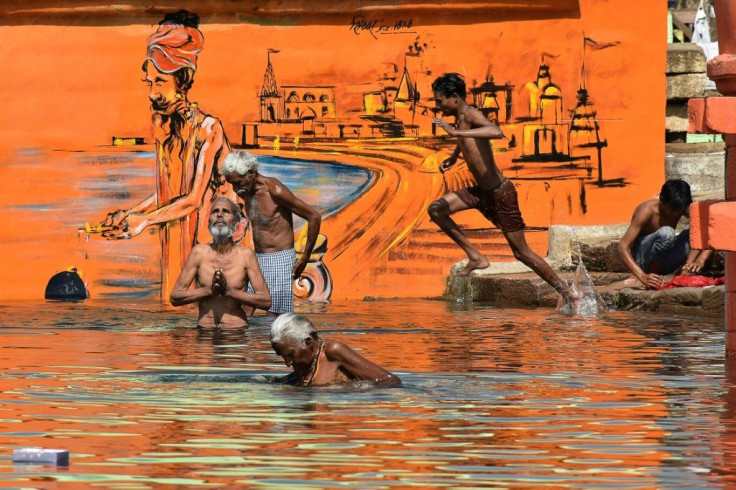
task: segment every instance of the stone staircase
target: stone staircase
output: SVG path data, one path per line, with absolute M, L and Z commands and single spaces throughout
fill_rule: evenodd
M 390 260 L 415 260 L 444 263 L 463 257 L 464 253 L 456 244 L 439 229 L 435 230 L 423 229 L 425 230 L 415 230 L 400 246 L 393 248 L 389 254 Z M 462 230 L 468 238 L 490 261 L 506 262 L 515 260 L 503 234 L 495 228 L 480 230 Z

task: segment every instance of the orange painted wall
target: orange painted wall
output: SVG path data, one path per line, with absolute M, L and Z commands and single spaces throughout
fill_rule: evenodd
M 259 18 L 207 11 L 199 28 L 206 36 L 190 98 L 208 112 L 220 118 L 231 141 L 240 142 L 241 122 L 258 120 L 260 111 L 258 95 L 262 85 L 268 47 L 280 50 L 271 59 L 279 85 L 335 85 L 338 115 L 348 118 L 362 107 L 362 95 L 393 62 L 401 73 L 408 47 L 418 39 L 427 46 L 421 58 L 407 57 L 416 79 L 423 100 L 431 97 L 431 78 L 449 70 L 465 74 L 468 82 L 483 83 L 490 65 L 496 82 L 514 84 L 515 115 L 522 115 L 523 85 L 534 80 L 544 53 L 554 83 L 562 89 L 564 114 L 574 108 L 584 60 L 586 84 L 608 147 L 603 149 L 606 177 L 621 183 L 610 187 L 585 184 L 585 210 L 564 207 L 564 199 L 529 191 L 521 207 L 527 223 L 544 228 L 550 224 L 607 224 L 627 221 L 637 203 L 656 194 L 663 180 L 664 135 L 665 5 L 661 2 L 584 0 L 567 2 L 561 18 L 544 11 L 544 2 L 529 2 L 529 9 L 509 0 L 509 15 L 486 6 L 475 12 L 465 4 L 453 3 L 447 16 L 404 2 L 399 10 L 359 11 L 367 17 L 383 18 L 389 25 L 412 18 L 412 26 L 388 36 L 350 30 L 353 13 L 347 6 L 320 25 L 317 15 Z M 23 16 L 6 14 L 6 24 L 0 26 L 0 57 L 5 74 L 0 80 L 5 115 L 0 122 L 0 163 L 3 169 L 0 197 L 0 250 L 4 264 L 0 271 L 4 297 L 9 299 L 40 298 L 51 274 L 72 265 L 81 268 L 92 291 L 106 289 L 101 276 L 112 277 L 121 266 L 116 255 L 130 252 L 141 257 L 125 273 L 155 276 L 158 249 L 156 236 L 146 233 L 129 242 L 96 243 L 76 231 L 85 222 L 103 218 L 93 206 L 84 220 L 85 183 L 91 172 L 114 172 L 115 168 L 89 164 L 89 173 L 67 163 L 87 154 L 108 153 L 125 165 L 132 154 L 108 147 L 112 136 L 143 136 L 151 142 L 150 112 L 141 71 L 146 41 L 160 15 L 143 16 L 139 22 L 93 17 L 55 16 L 40 10 Z M 429 261 L 437 268 L 412 276 L 411 271 L 427 265 L 427 259 L 407 259 L 409 248 L 437 229 L 419 211 L 408 230 L 368 230 L 385 241 L 383 248 L 368 244 L 358 253 L 324 257 L 335 279 L 333 298 L 369 296 L 431 296 L 441 294 L 450 264 L 464 257 L 459 249 L 444 247 L 450 251 Z M 418 175 L 432 152 L 449 148 L 451 142 L 433 142 L 409 165 L 405 175 Z M 331 243 L 338 242 L 342 225 L 360 218 L 343 214 L 324 224 Z M 129 200 L 131 204 L 155 187 L 142 178 L 130 183 Z M 334 159 L 361 165 L 354 148 L 370 144 L 352 141 Z M 421 186 L 414 186 L 406 198 L 408 205 L 426 205 Z M 490 226 L 480 218 L 460 216 L 460 223 L 473 228 Z M 288 154 L 310 160 L 308 138 L 301 138 L 300 153 Z M 511 179 L 521 175 L 505 163 L 500 153 L 499 165 Z M 428 172 L 420 185 L 438 184 L 439 174 Z M 387 141 L 383 146 L 408 147 L 416 141 Z M 595 50 L 592 41 L 583 52 L 585 35 L 606 49 Z M 520 130 L 520 122 L 505 129 L 508 135 Z M 263 134 L 278 134 L 279 128 L 263 128 Z M 347 258 L 361 263 L 356 273 Z M 272 152 L 269 139 L 260 153 Z M 536 189 L 542 189 L 547 177 L 540 177 Z M 389 280 L 379 280 L 385 270 L 391 271 Z M 534 245 L 544 253 L 543 237 Z M 372 149 L 378 162 L 383 151 Z M 74 220 L 64 219 L 72 208 Z M 196 1 L 186 6 L 196 12 Z

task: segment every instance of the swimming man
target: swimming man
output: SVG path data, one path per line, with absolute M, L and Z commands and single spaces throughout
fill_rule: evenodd
M 313 324 L 304 316 L 291 313 L 279 316 L 272 324 L 270 335 L 270 341 L 275 352 L 284 359 L 286 366 L 293 368 L 293 372 L 277 381 L 302 386 L 323 386 L 335 384 L 344 384 L 361 380 L 370 381 L 381 387 L 393 387 L 402 385 L 400 379 L 380 366 L 361 356 L 342 342 L 321 340 Z

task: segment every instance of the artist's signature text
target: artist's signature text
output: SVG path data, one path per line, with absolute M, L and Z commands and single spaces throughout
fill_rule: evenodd
M 364 33 L 369 33 L 376 40 L 378 34 L 386 34 L 411 33 L 410 29 L 414 26 L 412 18 L 404 19 L 399 19 L 394 21 L 386 22 L 382 19 L 371 19 L 367 18 L 363 15 L 356 15 L 351 19 L 350 30 L 356 35 L 360 35 Z

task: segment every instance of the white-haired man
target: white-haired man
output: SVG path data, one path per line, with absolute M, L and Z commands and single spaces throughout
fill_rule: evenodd
M 260 174 L 257 158 L 248 152 L 239 151 L 229 154 L 223 161 L 221 173 L 245 203 L 245 208 L 253 230 L 253 242 L 257 258 L 271 293 L 272 304 L 268 314 L 275 315 L 293 312 L 293 294 L 292 279 L 298 278 L 306 266 L 319 234 L 321 219 L 319 212 L 294 195 L 288 188 L 275 178 L 267 177 Z M 299 260 L 295 259 L 294 240 L 293 213 L 306 220 L 308 225 L 306 243 Z
M 208 244 L 197 244 L 192 250 L 175 284 L 170 296 L 171 303 L 176 306 L 197 302 L 199 307 L 198 327 L 243 327 L 249 325 L 243 307 L 268 308 L 271 303 L 270 295 L 253 250 L 247 247 L 235 245 L 232 234 L 243 217 L 236 203 L 226 197 L 218 197 L 212 204 L 208 222 L 213 241 Z M 196 289 L 189 289 L 191 283 L 196 280 Z M 254 291 L 248 293 L 245 288 L 250 285 Z
M 321 340 L 313 324 L 304 316 L 290 313 L 279 316 L 271 326 L 270 341 L 275 352 L 284 359 L 286 366 L 291 367 L 294 372 L 277 381 L 302 386 L 322 386 L 362 380 L 370 381 L 381 387 L 393 387 L 401 385 L 401 380 L 387 370 L 363 357 L 341 342 Z

